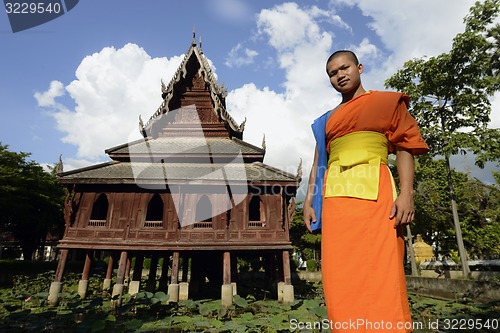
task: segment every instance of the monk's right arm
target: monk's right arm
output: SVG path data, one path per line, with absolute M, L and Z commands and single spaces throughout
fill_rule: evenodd
M 315 148 L 314 161 L 310 173 L 308 187 L 303 207 L 303 215 L 304 223 L 308 231 L 312 233 L 311 222 L 316 222 L 316 216 L 314 210 L 312 206 L 313 197 L 315 192 L 315 183 L 317 166 L 318 156 L 317 147 Z

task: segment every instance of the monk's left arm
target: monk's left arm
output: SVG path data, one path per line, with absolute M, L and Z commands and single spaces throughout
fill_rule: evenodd
M 390 214 L 390 219 L 395 219 L 394 224 L 394 228 L 397 228 L 398 226 L 408 224 L 412 222 L 414 218 L 414 192 L 413 188 L 414 172 L 414 159 L 411 151 L 396 146 L 396 161 L 400 184 L 400 192 L 392 206 Z

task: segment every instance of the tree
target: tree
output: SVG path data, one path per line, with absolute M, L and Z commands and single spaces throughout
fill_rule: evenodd
M 40 165 L 33 161 L 28 160 L 30 154 L 22 152 L 18 153 L 9 151 L 7 145 L 0 145 L 0 229 L 12 233 L 19 243 L 25 260 L 31 260 L 36 248 L 44 243 L 48 233 L 56 234 L 62 231 L 64 227 L 63 212 L 64 191 L 59 185 L 54 174 L 46 172 Z
M 296 207 L 294 216 L 291 222 L 290 229 L 290 236 L 292 244 L 294 247 L 295 251 L 299 252 L 303 260 L 316 259 L 316 253 L 320 254 L 321 240 L 321 234 L 312 234 L 308 232 L 304 224 L 303 219 L 303 209 L 301 203 L 298 203 L 297 207 Z
M 468 249 L 470 256 L 486 258 L 500 255 L 500 188 L 498 183 L 494 185 L 486 184 L 476 179 L 469 177 L 466 173 L 452 170 L 452 177 L 458 204 L 458 212 L 461 218 L 461 223 L 463 231 L 463 240 Z M 438 160 L 429 160 L 424 163 L 417 163 L 415 177 L 416 184 L 415 189 L 415 222 L 411 227 L 414 234 L 420 234 L 427 243 L 435 245 L 437 249 L 436 255 L 450 257 L 452 252 L 457 250 L 457 243 L 453 242 L 454 232 L 453 214 L 448 203 L 450 202 L 445 162 L 442 158 Z
M 462 214 L 464 238 L 468 247 L 470 254 L 474 256 L 483 258 L 498 257 L 500 254 L 500 189 L 498 181 L 495 185 L 485 184 L 477 179 L 473 179 L 469 178 L 462 186 L 463 190 L 461 193 L 457 193 L 457 197 L 460 203 L 459 210 Z
M 459 34 L 454 38 L 451 50 L 435 57 L 416 59 L 406 62 L 403 68 L 385 82 L 387 86 L 403 91 L 410 95 L 413 101 L 411 111 L 419 123 L 423 135 L 431 149 L 430 156 L 444 156 L 456 236 L 464 275 L 468 275 L 470 271 L 467 262 L 467 255 L 464 247 L 453 184 L 449 159 L 452 154 L 473 152 L 478 166 L 483 168 L 486 161 L 500 160 L 500 130 L 489 128 L 491 107 L 489 97 L 500 87 L 500 81 L 496 73 L 494 56 L 498 51 L 496 44 L 491 41 L 494 32 L 500 28 L 491 25 L 499 10 L 499 0 L 487 0 L 482 3 L 478 2 L 470 9 L 469 15 L 465 17 L 465 32 Z

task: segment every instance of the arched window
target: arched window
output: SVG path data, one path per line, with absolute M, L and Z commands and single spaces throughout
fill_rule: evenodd
M 160 195 L 157 193 L 152 196 L 148 204 L 148 205 L 144 227 L 149 228 L 163 228 L 163 205 L 164 207 L 163 201 Z
M 198 202 L 196 208 L 196 222 L 193 227 L 196 228 L 212 228 L 212 205 L 207 195 L 203 195 Z
M 103 193 L 98 196 L 99 197 L 95 201 L 92 208 L 91 216 L 89 221 L 88 226 L 97 227 L 106 227 L 106 222 L 108 211 L 108 205 L 109 207 L 107 196 Z
M 252 196 L 249 203 L 248 212 L 248 219 L 249 227 L 266 227 L 265 211 L 264 204 L 260 196 Z

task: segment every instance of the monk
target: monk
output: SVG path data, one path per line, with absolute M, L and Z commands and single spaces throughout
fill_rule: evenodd
M 402 93 L 364 90 L 360 77 L 364 69 L 354 52 L 343 50 L 332 54 L 327 61 L 326 70 L 332 85 L 342 96 L 342 103 L 316 120 L 312 126 L 316 141 L 316 149 L 304 206 L 304 223 L 310 232 L 322 230 L 322 279 L 330 328 L 332 332 L 411 332 L 412 328 L 403 265 L 404 251 L 403 227 L 414 220 L 413 186 L 414 172 L 414 156 L 428 152 L 429 148 L 421 136 L 416 121 L 408 112 L 409 97 Z M 397 191 L 387 162 L 389 153 L 395 154 L 400 183 Z

